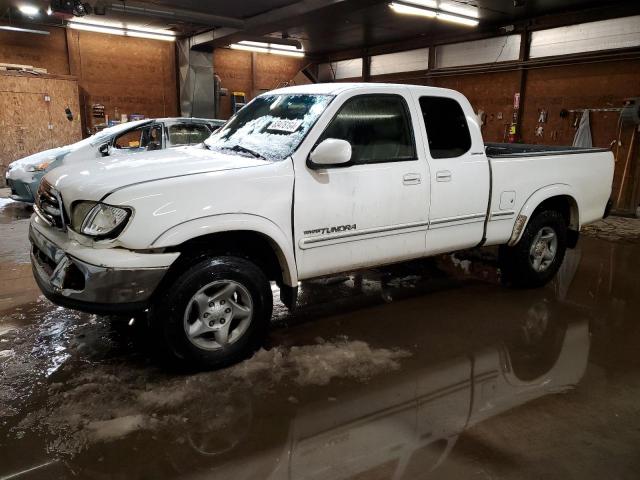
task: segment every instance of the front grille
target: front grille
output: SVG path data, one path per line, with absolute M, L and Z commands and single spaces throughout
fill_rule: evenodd
M 64 209 L 61 196 L 44 178 L 39 186 L 35 200 L 35 211 L 43 220 L 51 226 L 60 229 L 66 229 L 66 222 Z
M 37 246 L 34 243 L 32 246 L 32 251 L 39 263 L 48 275 L 51 276 L 56 266 L 55 262 L 51 259 Z

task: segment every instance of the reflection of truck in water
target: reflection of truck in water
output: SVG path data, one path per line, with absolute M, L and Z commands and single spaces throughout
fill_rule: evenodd
M 326 399 L 300 407 L 289 423 L 286 443 L 278 447 L 265 444 L 252 455 L 247 450 L 234 462 L 226 462 L 213 451 L 199 453 L 212 456 L 209 461 L 223 465 L 191 478 L 206 478 L 213 473 L 216 478 L 253 479 L 318 479 L 377 478 L 410 479 L 427 476 L 428 472 L 436 470 L 447 458 L 461 433 L 478 423 L 545 395 L 566 391 L 578 383 L 585 371 L 590 345 L 588 321 L 563 325 L 552 322 L 542 301 L 529 310 L 530 319 L 527 323 L 532 330 L 525 335 L 529 340 L 537 336 L 537 344 L 510 348 L 503 344 L 485 348 L 466 356 L 460 356 L 444 363 L 411 370 L 394 375 L 396 381 L 373 382 L 349 394 L 341 395 L 339 401 L 329 403 Z M 212 437 L 223 432 L 209 432 Z M 202 456 L 199 463 L 207 460 Z
M 565 390 L 578 383 L 585 370 L 589 346 L 587 322 L 571 325 L 567 328 L 557 360 L 550 370 L 539 377 L 529 381 L 520 380 L 512 368 L 509 352 L 503 347 L 489 348 L 436 367 L 428 368 L 392 387 L 368 394 L 365 399 L 357 397 L 336 405 L 326 403 L 299 413 L 293 425 L 291 457 L 291 478 L 316 478 L 328 479 L 347 478 L 388 462 L 394 462 L 394 478 L 415 478 L 404 474 L 414 467 L 425 466 L 425 454 L 433 458 L 433 469 L 437 468 L 453 448 L 459 434 L 476 423 L 547 394 Z

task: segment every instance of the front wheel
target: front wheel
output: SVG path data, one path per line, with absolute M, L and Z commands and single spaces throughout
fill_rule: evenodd
M 500 265 L 503 277 L 507 282 L 517 287 L 528 288 L 540 287 L 549 282 L 558 271 L 563 261 L 566 250 L 567 224 L 564 217 L 557 211 L 547 210 L 537 214 L 531 219 L 518 243 L 514 247 L 500 246 Z
M 272 311 L 272 293 L 266 276 L 255 264 L 243 258 L 228 256 L 220 256 L 199 261 L 181 274 L 168 286 L 151 312 L 151 322 L 161 349 L 171 362 L 183 367 L 210 369 L 232 364 L 245 358 L 261 345 L 268 328 Z

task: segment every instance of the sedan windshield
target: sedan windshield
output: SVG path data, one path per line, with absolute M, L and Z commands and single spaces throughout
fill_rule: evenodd
M 285 159 L 293 153 L 330 102 L 334 97 L 326 95 L 294 94 L 268 95 L 259 96 L 241 110 L 222 128 L 205 141 L 208 148 L 218 151 L 231 151 L 244 155 L 275 161 Z

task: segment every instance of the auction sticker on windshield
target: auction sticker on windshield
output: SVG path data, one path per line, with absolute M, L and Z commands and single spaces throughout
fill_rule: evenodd
M 271 122 L 267 129 L 267 130 L 272 131 L 279 131 L 288 133 L 292 133 L 296 131 L 300 126 L 302 124 L 302 120 L 298 119 L 297 120 L 287 119 L 278 119 Z

